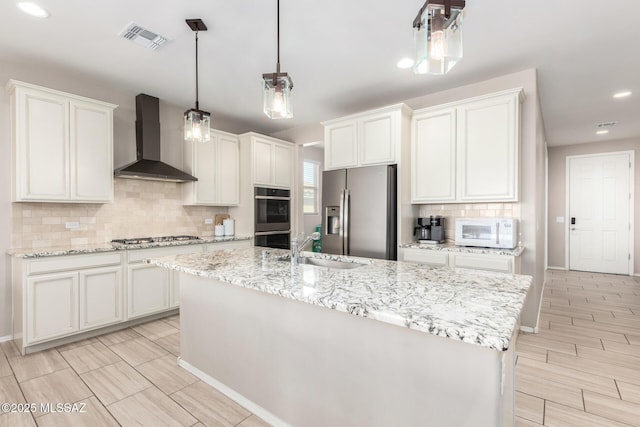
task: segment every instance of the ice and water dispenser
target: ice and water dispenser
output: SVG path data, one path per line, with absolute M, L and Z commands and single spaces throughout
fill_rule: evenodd
M 340 210 L 339 206 L 327 206 L 325 213 L 325 222 L 326 226 L 325 235 L 336 235 L 340 234 Z

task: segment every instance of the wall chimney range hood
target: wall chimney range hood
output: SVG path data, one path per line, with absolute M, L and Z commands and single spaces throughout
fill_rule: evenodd
M 114 170 L 114 177 L 171 182 L 184 182 L 197 181 L 197 178 L 165 163 L 160 160 L 160 133 L 159 110 L 159 98 L 144 94 L 138 94 L 136 98 L 136 152 L 137 160 Z

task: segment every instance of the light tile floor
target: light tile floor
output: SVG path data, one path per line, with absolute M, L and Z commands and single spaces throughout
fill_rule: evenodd
M 0 402 L 85 403 L 84 413 L 11 413 L 0 415 L 0 426 L 218 426 L 265 427 L 267 423 L 177 366 L 176 360 L 179 350 L 179 316 L 174 316 L 23 357 L 11 343 L 2 343 L 0 355 Z M 549 271 L 543 301 L 539 334 L 520 334 L 517 346 L 516 377 L 516 426 L 640 426 L 640 278 L 577 272 Z
M 640 278 L 582 272 L 549 270 L 547 274 L 538 334 L 520 334 L 517 342 L 516 379 L 516 426 L 572 426 L 579 427 L 600 426 L 604 427 L 629 426 L 640 426 Z
M 167 426 L 220 426 L 265 427 L 267 423 L 178 366 L 176 360 L 179 350 L 179 316 L 174 316 L 23 357 L 11 342 L 2 343 L 0 354 L 0 402 L 23 403 L 36 402 L 36 412 L 4 413 L 0 414 L 0 427 L 35 426 L 142 426 L 146 427 Z M 40 404 L 70 403 L 60 412 L 41 410 Z M 73 410 L 84 409 L 81 413 Z

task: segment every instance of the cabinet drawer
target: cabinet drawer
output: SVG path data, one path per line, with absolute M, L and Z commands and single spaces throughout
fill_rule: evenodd
M 448 262 L 448 253 L 444 252 L 424 249 L 419 249 L 405 248 L 401 249 L 403 260 L 404 261 L 421 263 L 437 265 L 446 266 Z
M 242 241 L 234 241 L 214 243 L 206 245 L 205 252 L 213 252 L 226 249 L 247 248 L 251 246 L 249 240 L 244 240 Z
M 473 254 L 456 254 L 452 258 L 451 267 L 469 268 L 483 270 L 511 273 L 513 272 L 513 262 L 511 257 L 507 256 L 475 255 Z
M 199 244 L 192 245 L 164 247 L 142 249 L 128 250 L 127 253 L 129 263 L 140 262 L 145 259 L 150 258 L 154 258 L 175 255 L 184 254 L 199 253 L 203 251 L 203 245 Z
M 106 253 L 85 255 L 71 255 L 55 257 L 50 257 L 34 260 L 27 261 L 27 275 L 39 274 L 44 273 L 68 270 L 76 270 L 88 268 L 116 265 L 121 263 L 121 252 L 110 252 Z

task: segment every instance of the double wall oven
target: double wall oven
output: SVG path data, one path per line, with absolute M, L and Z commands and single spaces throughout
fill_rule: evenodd
M 255 208 L 254 221 L 254 246 L 270 247 L 275 248 L 286 249 L 290 249 L 291 207 L 291 203 L 290 190 L 259 187 L 255 187 L 255 197 L 254 204 Z

